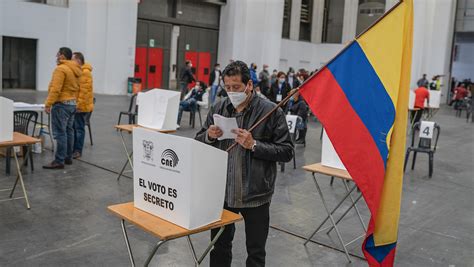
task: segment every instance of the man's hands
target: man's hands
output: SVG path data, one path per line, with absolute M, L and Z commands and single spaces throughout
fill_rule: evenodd
M 248 131 L 244 129 L 235 129 L 231 131 L 238 136 L 235 138 L 236 143 L 240 144 L 240 145 L 246 149 L 252 149 L 253 145 L 254 145 L 255 141 L 252 136 L 252 134 Z
M 216 125 L 212 125 L 208 128 L 207 132 L 209 139 L 213 139 L 213 140 L 218 138 L 222 136 L 223 134 L 222 130 L 217 126 Z
M 51 110 L 51 107 L 45 107 L 45 112 L 48 114 L 50 114 Z
M 236 134 L 235 142 L 241 145 L 243 148 L 248 149 L 252 149 L 253 145 L 254 145 L 255 141 L 251 133 L 248 131 L 244 129 L 235 129 L 231 131 L 233 132 L 232 133 Z M 214 140 L 222 136 L 223 134 L 222 130 L 217 126 L 216 125 L 212 125 L 208 128 L 207 132 L 208 136 L 209 139 Z

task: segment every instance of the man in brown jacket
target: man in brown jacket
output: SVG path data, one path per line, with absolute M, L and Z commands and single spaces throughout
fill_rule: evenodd
M 51 123 L 53 135 L 57 144 L 55 154 L 55 159 L 49 164 L 42 167 L 46 169 L 63 169 L 65 164 L 72 165 L 72 160 L 74 136 L 73 124 L 74 122 L 74 115 L 76 111 L 76 101 L 79 90 L 79 78 L 82 73 L 80 66 L 75 62 L 71 60 L 72 56 L 72 50 L 66 47 L 61 47 L 56 55 L 57 61 L 57 66 L 54 71 L 52 77 L 48 90 L 48 96 L 45 102 L 45 111 L 51 114 Z
M 80 158 L 82 155 L 82 151 L 84 143 L 85 135 L 85 126 L 87 118 L 93 110 L 94 104 L 93 86 L 92 69 L 91 65 L 89 63 L 85 63 L 85 60 L 83 54 L 79 52 L 74 52 L 72 58 L 77 64 L 81 66 L 82 74 L 79 80 L 80 82 L 80 87 L 77 102 L 75 118 L 74 125 L 74 129 L 75 133 L 74 135 L 73 158 L 76 159 Z

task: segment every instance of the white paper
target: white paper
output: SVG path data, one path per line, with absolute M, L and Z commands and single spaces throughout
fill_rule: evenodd
M 276 102 L 281 102 L 282 100 L 282 94 L 277 94 L 276 98 Z
M 237 124 L 237 121 L 235 117 L 229 118 L 222 116 L 218 114 L 213 114 L 214 124 L 220 128 L 222 130 L 223 134 L 222 136 L 218 138 L 218 140 L 231 139 L 235 139 L 237 135 L 233 133 L 232 134 L 232 130 L 237 129 L 239 128 Z
M 419 136 L 421 138 L 423 138 L 432 139 L 433 135 L 434 127 L 435 123 L 430 121 L 421 121 Z
M 290 133 L 295 133 L 295 130 L 298 116 L 294 115 L 286 115 L 286 119 L 288 127 Z

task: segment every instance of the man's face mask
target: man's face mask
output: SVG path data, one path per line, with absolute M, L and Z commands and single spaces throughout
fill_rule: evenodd
M 235 108 L 236 108 L 242 104 L 247 98 L 248 97 L 247 93 L 248 89 L 248 86 L 246 86 L 245 90 L 242 92 L 227 92 L 229 99 Z

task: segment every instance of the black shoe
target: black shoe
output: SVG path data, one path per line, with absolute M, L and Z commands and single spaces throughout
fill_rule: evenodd
M 77 159 L 81 158 L 82 154 L 81 156 L 81 153 L 76 151 L 77 152 L 74 152 L 72 157 L 74 158 L 72 159 Z
M 73 163 L 72 159 L 65 159 L 65 164 L 68 165 L 72 165 Z
M 64 169 L 64 165 L 56 162 L 54 161 L 50 163 L 51 164 L 45 165 L 42 167 L 45 169 Z

